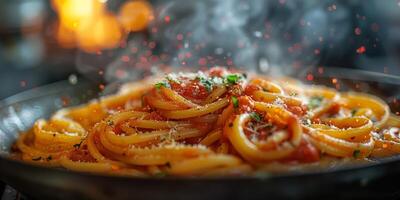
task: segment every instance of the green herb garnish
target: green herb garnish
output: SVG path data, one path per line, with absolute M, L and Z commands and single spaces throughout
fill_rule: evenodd
M 353 158 L 359 158 L 360 156 L 360 152 L 361 154 L 360 150 L 354 150 L 353 153 Z
M 352 109 L 351 111 L 351 115 L 352 117 L 356 115 L 354 114 L 356 114 L 358 110 L 356 109 Z
M 208 92 L 211 92 L 213 88 L 214 83 L 213 81 L 202 76 L 199 76 L 195 78 L 198 79 L 200 84 L 201 84 L 205 87 Z
M 212 83 L 209 82 L 211 81 L 208 81 L 204 83 L 203 84 L 208 92 L 211 92 L 213 88 Z
M 259 122 L 261 121 L 261 117 L 258 113 L 254 112 L 252 112 L 251 114 L 250 112 L 250 117 L 256 121 Z
M 166 81 L 162 81 L 157 83 L 156 82 L 155 87 L 156 89 L 160 89 L 162 87 L 171 88 L 170 84 Z
M 114 125 L 114 122 L 111 120 L 107 120 L 106 122 L 108 126 L 110 126 Z
M 313 96 L 315 97 L 311 97 L 310 101 L 309 99 L 308 107 L 309 109 L 313 109 L 319 107 L 321 104 L 324 98 L 320 96 Z
M 312 123 L 310 119 L 302 119 L 302 123 L 305 125 L 311 125 Z
M 237 84 L 242 77 L 243 76 L 241 76 L 237 74 L 230 74 L 225 77 L 225 82 L 228 84 L 233 84 L 231 85 L 236 84 Z
M 211 81 L 215 84 L 213 85 L 218 85 L 223 84 L 224 81 L 223 78 L 219 77 L 211 77 Z
M 233 108 L 238 108 L 239 106 L 239 102 L 237 98 L 238 97 L 232 96 L 231 98 L 233 106 L 235 107 Z

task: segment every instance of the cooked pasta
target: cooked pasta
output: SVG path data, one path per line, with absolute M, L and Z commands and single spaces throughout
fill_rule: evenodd
M 15 146 L 22 160 L 46 166 L 65 168 L 71 170 L 129 176 L 243 176 L 265 171 L 274 172 L 306 169 L 318 167 L 323 168 L 344 161 L 361 161 L 384 156 L 392 156 L 400 153 L 400 118 L 391 113 L 387 104 L 376 96 L 353 92 L 341 92 L 323 86 L 305 85 L 298 81 L 286 78 L 273 78 L 228 71 L 223 68 L 213 68 L 208 71 L 193 73 L 171 73 L 162 78 L 148 78 L 138 82 L 125 84 L 117 94 L 98 99 L 81 106 L 60 110 L 48 120 L 38 119 L 32 129 L 20 136 Z

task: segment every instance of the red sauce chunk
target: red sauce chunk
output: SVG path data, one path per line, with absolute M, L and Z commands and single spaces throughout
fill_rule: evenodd
M 247 95 L 251 95 L 256 91 L 258 91 L 262 89 L 259 85 L 250 84 L 246 86 L 244 94 L 245 93 Z
M 147 116 L 146 117 L 147 120 L 153 120 L 162 121 L 166 120 L 166 118 L 162 116 L 162 115 L 155 111 L 152 112 Z
M 254 106 L 254 104 L 252 100 L 251 101 L 250 97 L 246 96 L 242 96 L 236 99 L 238 99 L 238 104 L 239 112 L 242 113 L 251 111 Z
M 307 107 L 305 106 L 288 106 L 288 108 L 287 109 L 292 113 L 298 116 L 302 116 L 306 114 L 307 112 Z
M 96 159 L 92 157 L 87 149 L 76 149 L 72 151 L 71 151 L 69 155 L 69 157 L 72 161 L 79 162 L 77 161 L 84 162 L 96 162 Z
M 178 83 L 174 82 L 170 83 L 172 89 L 182 96 L 188 99 L 195 100 L 204 100 L 210 93 L 211 92 L 207 91 L 206 87 L 199 82 L 199 80 L 194 80 L 182 79 L 180 83 Z
M 295 161 L 302 163 L 308 163 L 315 162 L 320 160 L 320 154 L 318 150 L 310 143 L 303 139 L 299 147 L 287 158 L 284 161 L 290 162 Z

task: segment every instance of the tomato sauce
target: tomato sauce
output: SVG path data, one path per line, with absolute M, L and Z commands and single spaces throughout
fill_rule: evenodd
M 296 161 L 302 163 L 308 163 L 315 162 L 320 160 L 320 154 L 318 150 L 312 144 L 307 141 L 303 139 L 300 145 L 288 158 L 284 159 L 284 162 L 291 162 Z
M 92 157 L 87 149 L 74 149 L 76 150 L 72 150 L 69 155 L 69 159 L 76 162 L 80 161 L 81 162 L 96 162 L 96 159 Z
M 180 83 L 178 83 L 174 82 L 170 83 L 172 89 L 182 96 L 188 99 L 193 100 L 203 100 L 208 97 L 209 93 L 211 92 L 207 91 L 206 87 L 199 82 L 199 80 L 192 80 L 184 79 L 182 78 Z
M 247 95 L 251 95 L 256 91 L 262 90 L 261 86 L 252 84 L 250 84 L 246 86 L 244 94 L 245 93 Z

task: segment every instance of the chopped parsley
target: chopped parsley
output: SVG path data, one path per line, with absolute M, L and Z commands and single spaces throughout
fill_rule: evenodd
M 310 119 L 302 119 L 302 123 L 305 125 L 311 125 L 312 123 Z
M 171 88 L 170 84 L 166 81 L 162 81 L 157 83 L 156 82 L 155 87 L 156 89 L 160 89 L 162 87 Z
M 272 131 L 274 131 L 271 129 L 274 129 L 274 125 L 270 123 L 260 123 L 256 124 L 251 124 L 250 128 L 254 131 L 257 132 L 261 130 Z
M 223 80 L 224 81 L 221 77 L 213 77 L 211 78 L 212 82 L 216 85 L 219 85 L 223 84 Z
M 353 158 L 359 158 L 361 153 L 360 150 L 354 150 L 353 153 Z
M 356 114 L 358 110 L 356 109 L 352 109 L 351 111 L 351 115 L 352 117 L 356 115 L 354 114 Z
M 321 104 L 324 98 L 320 96 L 315 96 L 311 97 L 309 101 L 308 106 L 309 109 L 313 109 L 319 107 Z
M 107 120 L 106 122 L 108 126 L 110 126 L 114 125 L 114 122 L 111 120 Z
M 204 86 L 206 88 L 207 92 L 211 92 L 213 88 L 214 82 L 212 80 L 208 79 L 203 76 L 199 76 L 195 78 L 198 79 L 200 84 Z
M 212 83 L 209 82 L 211 81 L 208 81 L 203 84 L 208 92 L 211 92 L 213 88 Z
M 237 74 L 230 74 L 226 76 L 225 79 L 225 83 L 233 85 L 233 84 L 237 84 L 240 80 L 241 78 L 242 80 L 242 76 Z
M 250 117 L 256 121 L 259 122 L 261 121 L 261 117 L 258 113 L 254 112 L 252 112 L 251 114 L 250 112 Z
M 200 74 L 196 76 L 196 80 L 198 80 L 201 85 L 203 85 L 208 92 L 211 92 L 214 86 L 217 85 L 224 84 L 228 86 L 229 85 L 233 85 L 238 83 L 244 76 L 240 74 L 230 74 L 222 78 L 220 77 L 208 77 L 203 74 Z M 157 87 L 161 87 L 163 85 L 161 85 Z
M 231 98 L 233 106 L 235 107 L 233 108 L 238 108 L 239 106 L 239 102 L 237 98 L 238 97 L 232 96 Z

